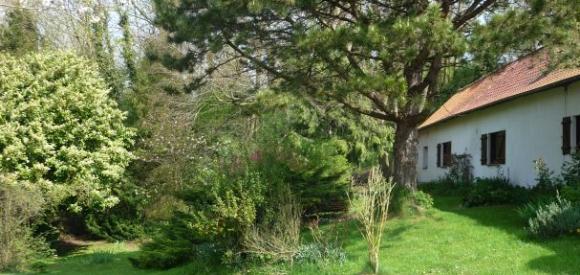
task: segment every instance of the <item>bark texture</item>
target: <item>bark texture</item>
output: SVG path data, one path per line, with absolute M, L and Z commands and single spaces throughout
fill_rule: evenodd
M 391 171 L 394 182 L 412 190 L 415 190 L 417 185 L 417 174 L 416 167 L 418 154 L 417 156 L 418 131 L 416 125 L 404 123 L 398 123 L 395 134 L 395 139 L 393 149 L 392 169 Z

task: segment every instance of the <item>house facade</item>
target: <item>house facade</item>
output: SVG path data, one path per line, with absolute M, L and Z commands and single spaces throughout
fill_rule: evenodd
M 546 72 L 549 64 L 538 54 L 534 54 L 509 64 L 497 71 L 471 84 L 453 96 L 419 127 L 417 172 L 419 182 L 428 182 L 444 177 L 452 160 L 452 155 L 470 155 L 473 177 L 483 177 L 507 176 L 514 185 L 531 186 L 537 182 L 534 161 L 541 158 L 551 170 L 558 174 L 564 161 L 569 160 L 572 154 L 580 150 L 580 69 L 569 69 Z

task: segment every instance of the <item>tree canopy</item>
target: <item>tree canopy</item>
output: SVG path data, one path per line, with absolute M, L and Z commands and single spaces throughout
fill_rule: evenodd
M 397 0 L 385 1 L 296 0 L 292 1 L 248 0 L 243 1 L 223 0 L 214 1 L 198 0 L 170 1 L 156 0 L 157 23 L 169 32 L 172 42 L 187 45 L 187 54 L 170 62 L 174 67 L 197 72 L 199 85 L 222 65 L 238 59 L 243 59 L 248 70 L 267 73 L 272 86 L 282 91 L 292 91 L 308 99 L 314 104 L 332 102 L 352 111 L 396 124 L 396 130 L 392 171 L 396 181 L 411 188 L 415 183 L 415 159 L 416 127 L 435 107 L 432 103 L 439 97 L 444 73 L 459 60 L 466 58 L 499 61 L 507 55 L 517 55 L 543 47 L 548 47 L 559 53 L 577 50 L 578 15 L 573 0 L 539 1 L 464 0 L 414 1 Z
M 4 54 L 0 55 L 0 148 L 0 173 L 6 176 L 11 175 L 16 181 L 29 182 L 39 187 L 52 207 L 66 202 L 66 208 L 73 212 L 78 212 L 84 207 L 103 210 L 116 204 L 118 200 L 111 192 L 112 188 L 122 182 L 125 168 L 133 156 L 128 150 L 132 143 L 133 131 L 122 123 L 126 115 L 117 108 L 116 104 L 109 96 L 105 84 L 92 64 L 85 60 L 66 53 L 46 53 L 42 54 L 29 54 L 19 58 Z

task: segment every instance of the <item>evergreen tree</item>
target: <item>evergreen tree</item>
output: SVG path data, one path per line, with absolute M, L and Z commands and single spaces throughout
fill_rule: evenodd
M 456 60 L 471 56 L 495 63 L 507 55 L 516 56 L 543 46 L 562 52 L 573 52 L 569 57 L 578 57 L 578 14 L 575 0 L 544 1 L 540 0 L 459 0 L 416 1 L 400 0 L 379 1 L 373 0 L 345 1 L 307 0 L 282 1 L 264 0 L 155 0 L 158 24 L 169 32 L 172 42 L 187 44 L 188 54 L 172 63 L 182 70 L 206 69 L 200 77 L 211 75 L 216 69 L 232 60 L 242 59 L 249 70 L 267 72 L 275 88 L 284 91 L 292 91 L 314 103 L 333 102 L 345 109 L 382 120 L 396 126 L 391 167 L 394 181 L 404 186 L 414 188 L 416 184 L 417 127 L 435 107 L 441 92 L 444 68 L 454 65 Z M 236 53 L 236 58 L 216 58 L 216 54 L 224 51 Z

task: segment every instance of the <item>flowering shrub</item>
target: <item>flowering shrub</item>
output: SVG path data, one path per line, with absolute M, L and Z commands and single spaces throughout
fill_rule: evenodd
M 109 97 L 107 87 L 92 64 L 71 54 L 61 53 L 30 54 L 20 58 L 0 54 L 0 126 L 0 172 L 14 174 L 16 182 L 29 182 L 39 187 L 49 206 L 62 205 L 71 212 L 79 212 L 85 208 L 105 210 L 116 204 L 119 200 L 111 192 L 113 186 L 121 184 L 125 169 L 132 157 L 128 149 L 132 142 L 133 131 L 123 125 L 125 115 Z

